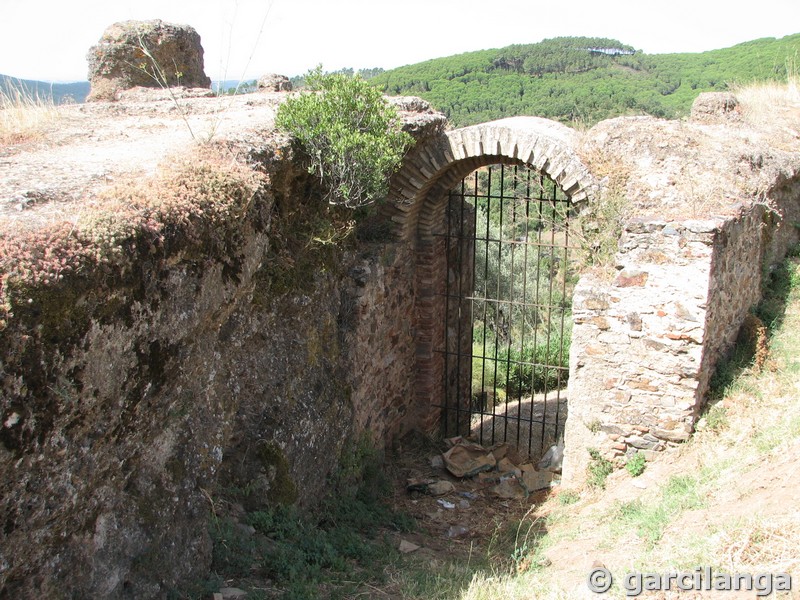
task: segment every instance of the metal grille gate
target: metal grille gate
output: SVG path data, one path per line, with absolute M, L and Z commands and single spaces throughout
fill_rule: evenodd
M 554 182 L 531 167 L 499 165 L 479 168 L 450 192 L 445 242 L 447 269 L 445 288 L 445 335 L 439 350 L 444 356 L 444 401 L 441 407 L 444 436 L 471 435 L 484 444 L 506 441 L 515 446 L 520 454 L 534 459 L 561 436 L 566 415 L 565 387 L 568 375 L 571 299 L 574 280 L 569 259 L 570 241 L 569 233 L 570 200 Z

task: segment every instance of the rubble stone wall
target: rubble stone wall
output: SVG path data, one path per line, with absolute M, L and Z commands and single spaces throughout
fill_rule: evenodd
M 184 250 L 181 232 L 176 232 L 165 250 L 148 253 L 126 277 L 110 277 L 99 287 L 75 274 L 65 278 L 60 287 L 38 291 L 33 302 L 62 307 L 45 318 L 50 327 L 75 327 L 75 336 L 61 341 L 43 369 L 37 358 L 14 362 L 8 354 L 22 341 L 34 347 L 41 332 L 21 313 L 2 331 L 0 425 L 0 590 L 11 597 L 162 598 L 206 577 L 212 556 L 208 525 L 214 502 L 232 497 L 250 511 L 287 502 L 309 507 L 318 501 L 346 443 L 366 433 L 379 445 L 401 428 L 409 408 L 415 353 L 412 327 L 414 254 L 400 243 L 368 243 L 332 249 L 323 262 L 286 263 L 276 272 L 273 236 L 291 236 L 269 220 L 275 206 L 317 201 L 303 169 L 293 164 L 288 148 L 280 149 L 284 159 L 273 165 L 272 182 L 259 192 L 252 208 L 259 222 L 245 221 L 223 257 Z M 85 321 L 85 334 L 76 328 Z
M 613 278 L 602 279 L 588 275 L 580 279 L 573 298 L 573 328 L 569 383 L 570 415 L 566 425 L 565 483 L 578 486 L 585 480 L 590 448 L 598 449 L 604 457 L 623 461 L 638 451 L 653 459 L 653 453 L 688 440 L 704 403 L 715 369 L 733 348 L 746 315 L 760 300 L 765 279 L 774 265 L 798 239 L 796 228 L 789 216 L 797 210 L 798 189 L 781 191 L 776 197 L 788 201 L 775 212 L 758 203 L 735 217 L 677 222 L 633 221 L 626 225 L 617 257 L 617 271 Z

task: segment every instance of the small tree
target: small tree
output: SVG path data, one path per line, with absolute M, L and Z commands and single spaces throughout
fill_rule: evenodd
M 277 126 L 294 137 L 306 152 L 310 160 L 309 172 L 317 174 L 326 189 L 325 199 L 331 204 L 355 208 L 370 204 L 387 194 L 388 178 L 398 167 L 406 150 L 413 141 L 410 135 L 402 131 L 397 113 L 384 99 L 381 92 L 364 81 L 361 77 L 342 74 L 323 74 L 319 67 L 305 76 L 306 87 L 310 90 L 288 100 L 279 107 L 276 119 Z

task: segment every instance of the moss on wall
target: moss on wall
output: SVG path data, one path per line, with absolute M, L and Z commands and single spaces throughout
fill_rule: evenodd
M 270 476 L 271 484 L 267 494 L 270 503 L 286 505 L 292 504 L 298 499 L 298 490 L 290 475 L 288 461 L 282 450 L 274 443 L 264 443 L 258 449 L 260 463 Z

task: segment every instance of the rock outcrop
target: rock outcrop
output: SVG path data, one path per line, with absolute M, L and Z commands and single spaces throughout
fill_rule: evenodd
M 741 108 L 738 100 L 732 93 L 726 92 L 707 92 L 699 95 L 693 103 L 691 111 L 691 120 L 698 122 L 715 122 L 734 121 L 741 118 Z
M 293 90 L 293 86 L 289 78 L 284 75 L 274 74 L 271 73 L 263 75 L 258 79 L 257 86 L 259 91 L 268 92 L 287 92 Z
M 281 94 L 258 94 L 219 98 L 178 98 L 189 114 L 184 120 L 169 99 L 123 103 L 128 91 L 117 104 L 100 103 L 62 108 L 70 115 L 52 135 L 64 144 L 43 145 L 0 165 L 0 598 L 156 599 L 188 596 L 190 586 L 207 578 L 211 562 L 216 507 L 233 502 L 249 512 L 288 503 L 314 507 L 346 443 L 368 431 L 381 441 L 405 422 L 415 356 L 413 328 L 412 248 L 380 243 L 380 222 L 370 232 L 362 221 L 357 237 L 373 239 L 361 246 L 307 243 L 326 211 L 313 178 L 285 136 L 275 133 L 270 122 Z M 215 137 L 210 144 L 191 144 L 187 124 L 199 133 L 212 124 Z M 291 223 L 277 216 L 291 212 Z
M 91 47 L 87 56 L 91 89 L 87 100 L 115 100 L 119 91 L 139 86 L 146 87 L 171 87 L 176 86 L 210 88 L 211 82 L 204 72 L 203 51 L 199 34 L 195 29 L 187 25 L 177 25 L 158 20 L 145 21 L 127 21 L 113 24 L 105 30 L 97 45 Z

